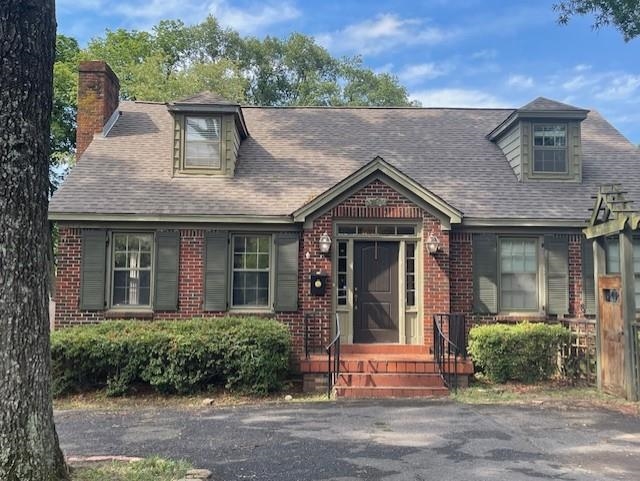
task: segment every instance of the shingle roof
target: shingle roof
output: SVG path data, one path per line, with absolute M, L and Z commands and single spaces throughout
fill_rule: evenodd
M 135 102 L 121 102 L 122 114 L 107 137 L 94 140 L 51 201 L 50 212 L 55 213 L 238 215 L 288 215 L 378 156 L 462 212 L 465 218 L 484 218 L 587 219 L 598 184 L 622 181 L 631 198 L 640 206 L 640 152 L 595 111 L 582 123 L 583 183 L 518 182 L 501 150 L 484 136 L 514 111 L 503 109 L 333 108 L 270 108 L 244 107 L 243 111 L 251 136 L 242 142 L 234 178 L 187 176 L 172 177 L 171 160 L 172 119 L 165 105 Z
M 209 105 L 240 105 L 236 102 L 232 102 L 217 94 L 209 91 L 205 91 L 180 100 L 173 103 L 178 104 L 186 104 Z
M 543 97 L 539 97 L 520 108 L 519 111 L 581 111 L 585 109 L 583 109 L 570 105 L 553 100 Z

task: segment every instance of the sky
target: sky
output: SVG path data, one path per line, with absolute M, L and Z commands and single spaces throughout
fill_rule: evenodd
M 103 35 L 106 29 L 122 28 L 148 30 L 161 19 L 179 19 L 188 24 L 198 23 L 212 13 L 223 26 L 232 28 L 244 35 L 286 37 L 295 31 L 310 35 L 337 57 L 361 55 L 365 65 L 377 72 L 387 72 L 397 76 L 413 98 L 420 101 L 424 107 L 519 107 L 540 95 L 585 108 L 597 110 L 634 143 L 640 144 L 640 38 L 625 43 L 620 33 L 612 27 L 594 31 L 591 27 L 592 17 L 574 18 L 567 27 L 558 25 L 552 6 L 558 0 L 359 0 L 57 0 L 58 32 L 76 38 L 83 47 L 91 38 Z

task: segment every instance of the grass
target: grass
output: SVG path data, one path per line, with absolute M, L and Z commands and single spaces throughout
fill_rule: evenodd
M 577 408 L 602 408 L 636 416 L 640 416 L 640 404 L 609 395 L 589 386 L 572 385 L 559 381 L 551 381 L 534 384 L 511 383 L 501 384 L 494 384 L 480 378 L 474 381 L 469 388 L 459 389 L 457 393 L 452 394 L 452 398 L 458 402 L 468 404 L 543 405 L 549 407 L 572 409 Z
M 72 481 L 172 481 L 185 477 L 187 470 L 192 467 L 185 461 L 173 461 L 155 457 L 138 461 L 127 462 L 115 461 L 100 463 L 88 463 L 84 465 L 78 465 L 72 468 L 71 477 Z
M 266 396 L 252 396 L 230 393 L 222 389 L 215 391 L 190 395 L 164 395 L 153 392 L 140 392 L 130 395 L 118 397 L 109 397 L 104 390 L 99 390 L 59 397 L 54 399 L 54 409 L 59 410 L 109 410 L 114 411 L 126 409 L 165 408 L 198 409 L 209 406 L 214 407 L 228 407 L 252 404 L 268 404 L 314 402 L 327 401 L 326 393 L 304 393 L 296 386 L 290 386 L 281 392 Z M 292 395 L 292 400 L 285 400 L 286 395 Z

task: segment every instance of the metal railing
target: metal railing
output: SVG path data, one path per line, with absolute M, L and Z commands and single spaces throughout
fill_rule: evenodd
M 333 339 L 325 349 L 328 356 L 327 387 L 328 385 L 328 397 L 331 397 L 333 387 L 338 381 L 340 370 L 340 349 L 341 343 L 340 339 L 341 335 L 339 316 L 336 312 L 335 318 L 336 324 L 336 333 Z
M 466 337 L 465 318 L 463 314 L 435 314 L 433 317 L 433 323 L 434 343 L 433 354 L 441 377 L 448 388 L 452 388 L 457 392 L 458 382 L 458 359 L 462 357 L 466 358 Z M 445 320 L 447 324 L 446 333 L 444 328 Z M 452 341 L 452 336 L 456 342 Z

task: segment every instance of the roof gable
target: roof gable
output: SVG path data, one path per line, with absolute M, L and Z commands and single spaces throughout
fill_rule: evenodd
M 573 110 L 578 111 L 583 111 L 583 109 L 543 97 L 539 97 L 521 107 L 518 110 L 522 112 L 527 111 L 569 111 Z
M 388 163 L 381 156 L 376 156 L 373 160 L 316 197 L 308 203 L 293 213 L 294 222 L 304 222 L 318 213 L 323 211 L 337 200 L 352 192 L 359 183 L 377 174 L 381 174 L 397 183 L 424 203 L 434 209 L 447 219 L 449 223 L 460 223 L 462 219 L 462 212 L 448 204 L 442 199 Z

